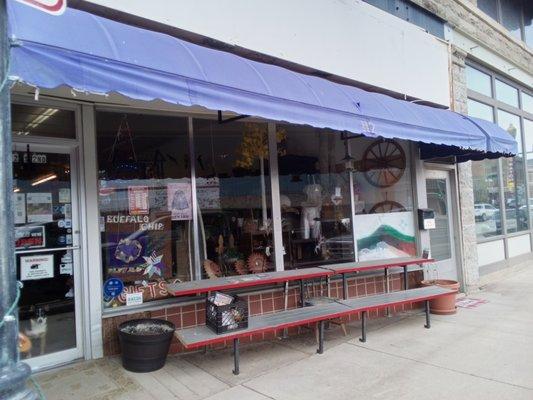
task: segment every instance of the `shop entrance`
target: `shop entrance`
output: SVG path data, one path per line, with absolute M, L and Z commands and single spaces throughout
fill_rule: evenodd
M 431 255 L 436 261 L 437 267 L 435 272 L 437 276 L 431 276 L 431 278 L 458 280 L 454 234 L 455 230 L 452 202 L 452 189 L 450 172 L 445 170 L 426 170 L 426 188 L 428 208 L 435 210 L 436 229 L 429 230 Z
M 35 370 L 71 361 L 83 356 L 80 298 L 80 261 L 76 147 L 72 146 L 52 146 L 28 143 L 15 140 L 13 147 L 13 205 L 15 217 L 15 238 L 17 279 L 23 283 L 19 305 L 20 333 L 28 345 L 21 349 L 21 357 Z

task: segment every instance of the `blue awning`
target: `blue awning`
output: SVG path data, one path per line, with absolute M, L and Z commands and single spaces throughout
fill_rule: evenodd
M 222 110 L 274 120 L 351 132 L 371 137 L 398 138 L 435 145 L 442 154 L 455 155 L 459 153 L 466 159 L 515 155 L 517 148 L 516 141 L 505 131 L 493 124 L 477 120 L 452 112 L 398 100 L 382 94 L 372 93 L 350 86 L 334 83 L 324 79 L 294 72 L 277 66 L 253 61 L 225 52 L 202 47 L 167 35 L 127 25 L 74 9 L 68 9 L 59 17 L 49 15 L 11 0 L 8 4 L 10 34 L 19 44 L 12 48 L 11 75 L 18 81 L 39 87 L 50 89 L 67 86 L 77 90 L 100 94 L 117 93 L 133 99 L 149 101 L 157 99 L 185 106 L 202 106 L 212 110 Z

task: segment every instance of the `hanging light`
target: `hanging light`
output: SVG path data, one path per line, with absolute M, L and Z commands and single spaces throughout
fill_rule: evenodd
M 56 179 L 57 177 L 57 175 L 55 174 L 52 174 L 39 178 L 33 182 L 32 182 L 31 186 L 36 186 L 45 182 Z
M 20 192 L 20 188 L 16 187 L 13 189 L 14 194 L 15 193 L 16 193 Z
M 343 164 L 346 171 L 354 171 L 355 169 L 355 158 L 353 158 L 350 154 L 348 146 L 348 140 L 346 139 L 344 140 L 345 150 L 345 155 L 343 159 L 341 160 Z

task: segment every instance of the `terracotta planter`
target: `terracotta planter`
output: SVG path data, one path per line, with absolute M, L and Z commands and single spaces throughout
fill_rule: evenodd
M 459 289 L 460 285 L 457 281 L 449 280 L 443 280 L 440 279 L 436 280 L 425 280 L 421 282 L 421 286 L 434 286 L 434 285 L 455 291 L 449 295 L 430 300 L 430 312 L 434 314 L 445 315 L 450 315 L 456 313 L 456 296 Z

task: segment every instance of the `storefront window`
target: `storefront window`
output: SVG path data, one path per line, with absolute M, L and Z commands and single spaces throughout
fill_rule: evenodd
M 466 75 L 467 85 L 468 89 L 473 90 L 482 94 L 489 97 L 492 97 L 491 79 L 490 75 L 484 73 L 479 70 L 467 65 L 466 68 Z
M 515 88 L 497 79 L 495 81 L 496 94 L 496 98 L 501 101 L 515 107 L 519 107 L 518 96 L 518 90 Z
M 500 198 L 500 189 L 498 160 L 485 160 L 481 161 L 472 162 L 472 169 L 474 196 L 474 210 L 476 225 L 476 232 L 478 240 L 489 237 L 502 234 L 502 220 Z
M 275 270 L 272 236 L 271 197 L 268 155 L 267 124 L 262 123 L 242 122 L 221 123 L 211 120 L 194 119 L 194 134 L 196 189 L 199 219 L 200 260 L 203 268 L 203 276 L 209 278 L 240 274 L 256 273 Z
M 498 109 L 498 124 L 517 140 L 519 152 L 515 157 L 502 159 L 502 171 L 504 195 L 506 223 L 507 232 L 510 233 L 528 229 L 528 211 L 526 206 L 527 200 L 526 186 L 524 172 L 524 158 L 523 160 L 520 120 L 518 116 Z
M 493 122 L 494 120 L 493 107 L 487 105 L 483 103 L 470 99 L 469 98 L 467 103 L 468 107 L 468 115 L 474 117 L 487 120 Z
M 525 148 L 526 170 L 528 175 L 529 187 L 528 209 L 530 217 L 533 222 L 533 120 L 524 119 L 524 126 Z
M 349 176 L 344 164 L 345 148 L 340 133 L 307 127 L 291 125 L 278 125 L 278 158 L 285 270 L 321 263 L 335 263 L 354 260 L 353 239 L 351 224 L 351 214 Z
M 102 264 L 104 280 L 114 278 L 124 284 L 124 291 L 117 297 L 104 283 L 104 300 L 107 306 L 138 304 L 167 296 L 164 282 L 187 281 L 192 277 L 190 250 L 192 246 L 192 206 L 188 143 L 187 119 L 163 116 L 98 112 L 96 116 L 100 222 L 102 253 Z
M 355 217 L 354 222 L 358 252 L 358 257 L 360 261 L 408 256 L 416 254 L 415 233 L 409 145 L 403 141 L 360 138 L 349 139 L 355 169 L 354 176 Z

